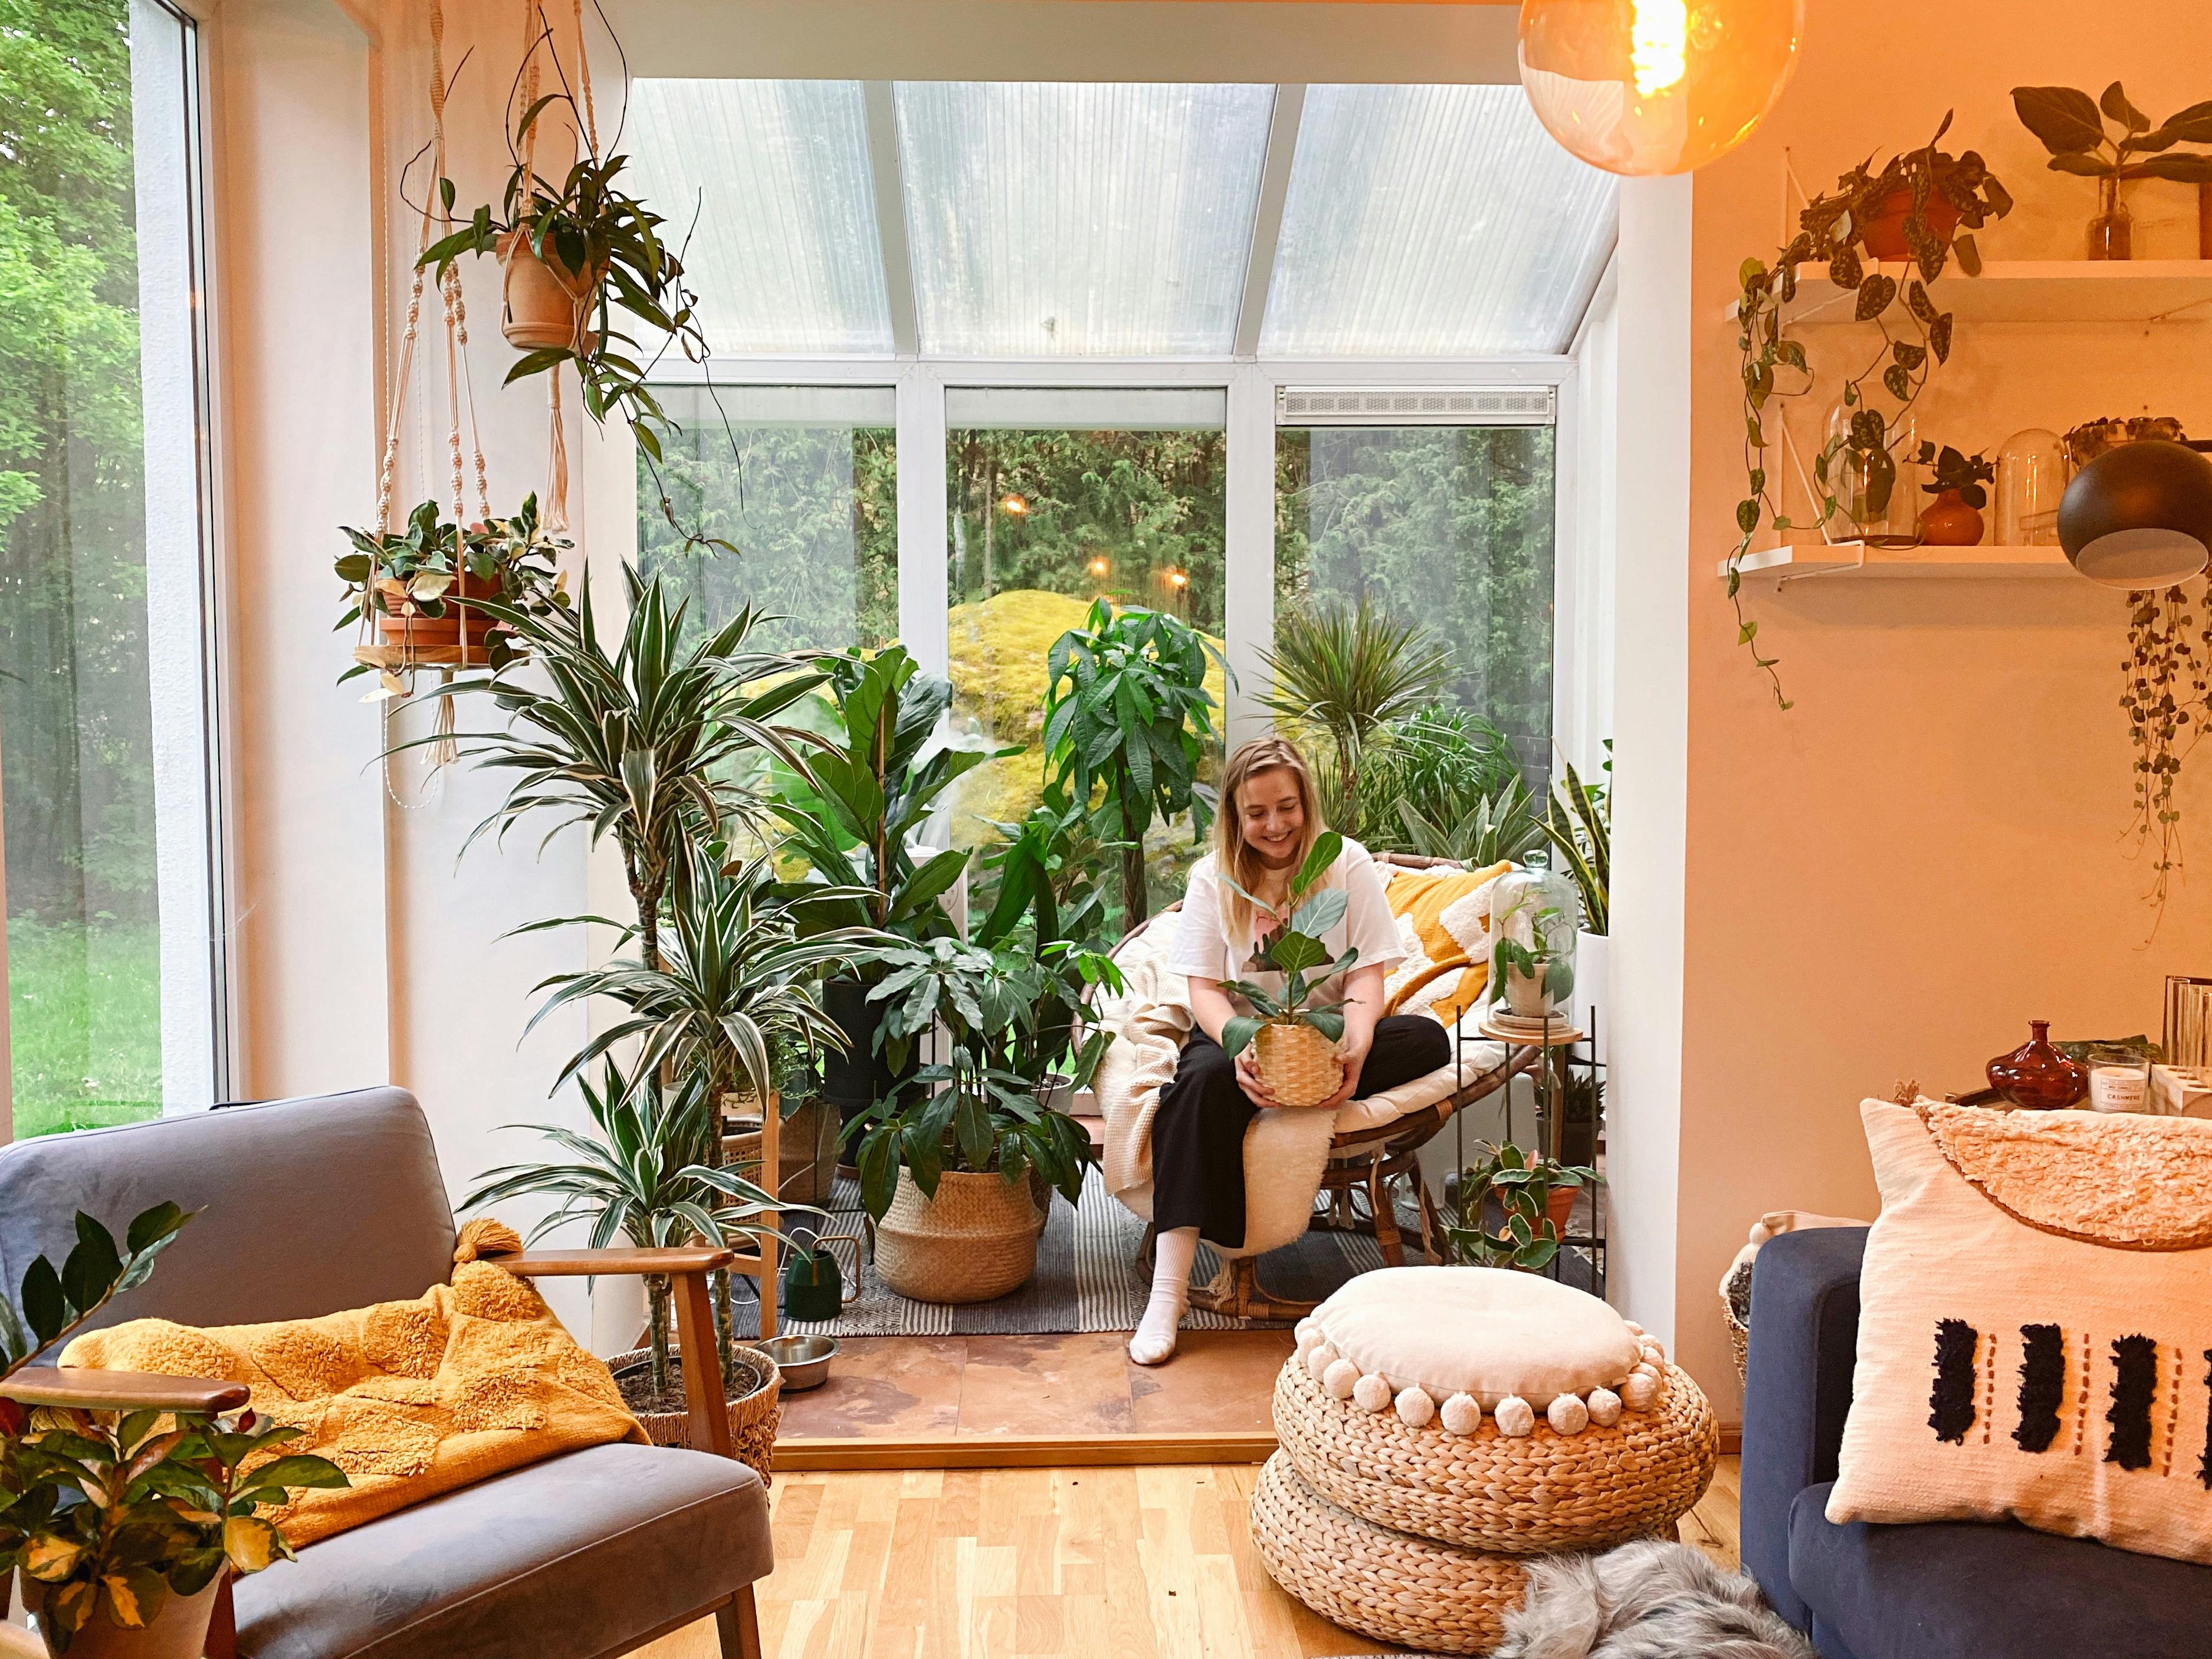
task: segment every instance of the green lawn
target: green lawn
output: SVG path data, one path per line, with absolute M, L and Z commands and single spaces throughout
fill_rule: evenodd
M 7 968 L 15 1135 L 18 1138 L 140 1121 L 160 1115 L 161 1097 L 158 932 L 151 922 L 46 925 L 27 914 L 7 920 Z

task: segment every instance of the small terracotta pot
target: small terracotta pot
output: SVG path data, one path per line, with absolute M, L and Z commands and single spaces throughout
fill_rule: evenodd
M 1912 257 L 1905 238 L 1905 224 L 1911 211 L 1912 191 L 1908 188 L 1894 191 L 1886 197 L 1863 228 L 1863 244 L 1868 255 L 1880 262 L 1902 262 Z M 1923 212 L 1929 230 L 1948 248 L 1958 227 L 1958 208 L 1939 193 L 1932 191 Z
M 220 1573 L 201 1591 L 188 1598 L 172 1595 L 149 1624 L 136 1630 L 115 1625 L 104 1612 L 96 1611 L 71 1639 L 68 1650 L 70 1659 L 201 1659 L 223 1574 Z M 23 1577 L 25 1607 L 36 1615 L 46 1603 L 47 1586 Z
M 1972 546 L 1980 544 L 1985 529 L 1982 513 L 1966 502 L 1957 489 L 1945 489 L 1922 509 L 1920 522 L 1923 544 L 1938 546 Z
M 463 620 L 455 602 L 498 599 L 498 583 L 474 577 L 464 569 L 443 597 L 446 615 L 437 617 L 418 615 L 410 618 L 379 612 L 379 628 L 388 643 L 409 642 L 418 647 L 455 647 L 462 641 Z M 469 609 L 466 617 L 467 637 L 471 646 L 483 644 L 495 623 L 492 617 L 478 610 Z
M 586 325 L 596 307 L 597 276 L 572 274 L 555 258 L 542 258 L 531 249 L 528 238 L 518 230 L 501 236 L 495 246 L 504 271 L 502 332 L 509 343 L 521 349 L 573 349 L 583 355 L 595 349 L 599 338 Z
M 1547 1214 L 1556 1232 L 1564 1238 L 1576 1200 L 1581 1189 L 1577 1188 L 1555 1187 L 1548 1190 L 1547 1196 Z

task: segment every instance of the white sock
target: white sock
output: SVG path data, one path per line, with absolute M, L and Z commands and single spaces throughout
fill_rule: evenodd
M 1156 1262 L 1150 1300 L 1127 1347 L 1131 1359 L 1140 1364 L 1157 1365 L 1174 1353 L 1178 1326 L 1188 1301 L 1188 1279 L 1199 1242 L 1199 1228 L 1189 1226 L 1159 1233 L 1156 1240 Z

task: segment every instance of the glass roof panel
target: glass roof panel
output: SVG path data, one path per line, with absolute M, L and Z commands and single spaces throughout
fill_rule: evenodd
M 900 153 L 922 349 L 960 356 L 1227 355 L 1233 347 L 1273 95 L 1268 85 L 910 82 L 896 86 Z
M 630 187 L 667 219 L 662 234 L 679 246 L 690 235 L 686 263 L 700 297 L 699 312 L 712 349 L 721 357 L 746 353 L 889 354 L 893 345 L 873 197 L 862 87 L 856 82 L 641 79 L 635 82 L 623 142 L 636 176 Z
M 1265 355 L 1450 356 L 1561 352 L 1570 343 L 1615 240 L 1616 181 L 1572 157 L 1541 130 L 1519 85 L 1392 86 L 1311 86 L 1305 99 L 1260 344 Z

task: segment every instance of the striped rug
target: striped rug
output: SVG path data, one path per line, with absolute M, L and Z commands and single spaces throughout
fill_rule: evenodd
M 848 1336 L 891 1335 L 1050 1334 L 1133 1330 L 1146 1303 L 1150 1281 L 1136 1262 L 1145 1224 L 1107 1194 L 1097 1169 L 1090 1170 L 1079 1206 L 1056 1195 L 1039 1245 L 1036 1272 L 1023 1288 L 992 1302 L 957 1306 L 918 1303 L 888 1291 L 866 1263 L 859 1295 L 849 1297 L 843 1316 L 835 1322 L 787 1323 L 789 1332 Z M 1297 1242 L 1262 1258 L 1261 1279 L 1272 1294 L 1300 1300 L 1322 1300 L 1356 1274 L 1382 1266 L 1381 1254 L 1371 1236 L 1311 1231 Z M 827 1236 L 866 1232 L 856 1182 L 841 1178 L 831 1195 L 830 1222 L 818 1231 Z M 1276 1322 L 1246 1322 L 1194 1309 L 1185 1317 L 1186 1328 L 1224 1329 Z M 1218 1266 L 1212 1250 L 1201 1248 L 1194 1280 L 1203 1283 Z

